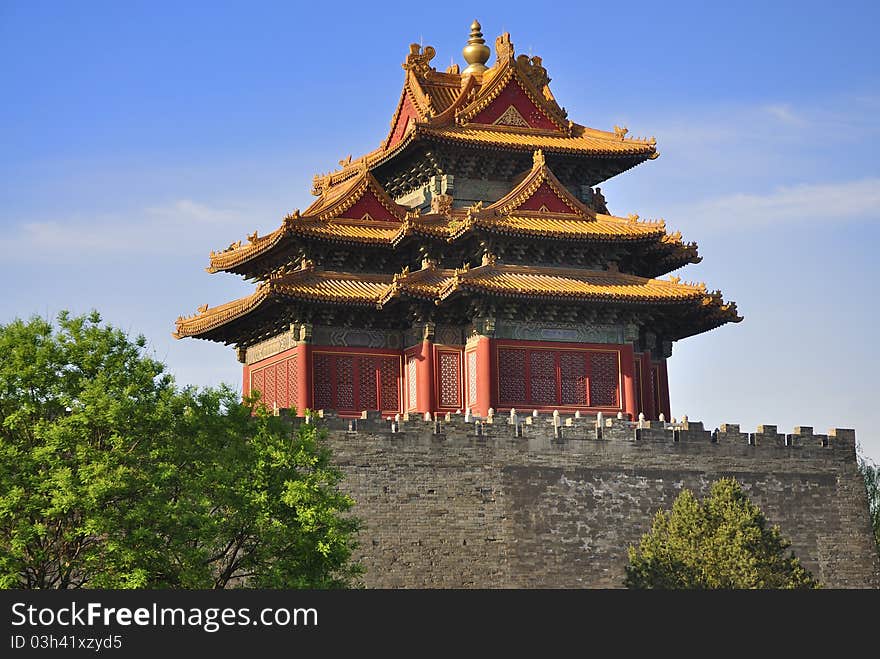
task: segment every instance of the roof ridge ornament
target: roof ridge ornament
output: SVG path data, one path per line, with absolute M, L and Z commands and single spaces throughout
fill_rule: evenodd
M 511 40 L 509 32 L 504 32 L 495 39 L 495 46 L 496 60 L 495 65 L 498 66 L 505 62 L 513 60 L 515 51 L 513 42 Z
M 542 59 L 539 55 L 530 57 L 524 54 L 520 54 L 515 60 L 522 72 L 538 91 L 542 91 L 548 85 L 551 80 L 546 69 L 542 63 Z M 566 114 L 560 107 L 560 111 Z
M 480 213 L 483 209 L 484 205 L 482 200 L 479 200 L 470 206 L 466 210 L 466 217 L 469 221 L 476 215 Z
M 541 149 L 538 149 L 533 152 L 533 168 L 543 167 L 546 166 L 546 161 L 544 153 Z
M 431 46 L 426 46 L 422 48 L 421 44 L 413 43 L 409 45 L 410 51 L 401 67 L 407 71 L 411 71 L 418 76 L 423 77 L 436 70 L 428 64 L 435 57 L 436 53 L 435 49 Z
M 286 229 L 290 229 L 297 221 L 301 219 L 301 214 L 300 209 L 296 208 L 292 213 L 288 213 L 284 218 L 283 222 Z
M 463 56 L 468 65 L 460 75 L 465 76 L 476 74 L 481 74 L 489 68 L 485 65 L 491 55 L 491 51 L 485 44 L 480 23 L 475 19 L 470 27 L 471 33 L 467 44 L 462 51 Z
M 615 125 L 614 128 L 614 133 L 616 137 L 620 140 L 624 140 L 625 137 L 628 132 L 628 128 Z

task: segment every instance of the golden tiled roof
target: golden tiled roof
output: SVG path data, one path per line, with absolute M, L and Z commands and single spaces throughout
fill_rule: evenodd
M 428 82 L 422 82 L 421 86 L 426 95 L 431 99 L 432 106 L 438 114 L 443 112 L 455 103 L 461 93 L 460 76 L 450 76 L 445 80 L 439 80 Z
M 287 238 L 294 236 L 310 236 L 340 242 L 371 243 L 388 244 L 399 231 L 408 209 L 395 203 L 366 168 L 362 168 L 361 174 L 342 185 L 327 189 L 302 215 L 299 210 L 287 215 L 279 228 L 261 237 L 255 233 L 248 237 L 249 242 L 244 244 L 240 241 L 219 252 L 211 252 L 208 272 L 216 272 L 235 268 L 276 248 Z M 368 192 L 372 193 L 379 202 L 397 221 L 360 220 L 340 217 Z
M 213 273 L 222 271 L 234 267 L 269 251 L 281 242 L 287 235 L 284 224 L 281 227 L 261 237 L 251 234 L 254 239 L 245 244 L 240 241 L 219 252 L 211 251 L 209 264 L 207 271 Z
M 298 269 L 260 285 L 253 295 L 212 308 L 201 307 L 197 315 L 178 319 L 174 337 L 197 336 L 250 314 L 270 298 L 280 297 L 329 304 L 381 307 L 402 295 L 431 300 L 438 304 L 455 295 L 470 293 L 525 299 L 632 304 L 688 304 L 710 309 L 725 322 L 739 322 L 735 303 L 724 303 L 720 292 L 708 292 L 704 284 L 681 283 L 675 276 L 668 280 L 650 279 L 611 270 L 597 271 L 563 268 L 499 264 L 490 258 L 482 266 L 459 269 L 440 269 L 432 262 L 426 262 L 421 270 L 390 275 L 336 272 L 317 270 L 307 261 Z
M 654 144 L 649 141 L 640 141 L 610 137 L 599 136 L 593 131 L 567 136 L 559 134 L 521 129 L 513 129 L 500 126 L 492 128 L 480 125 L 453 125 L 436 127 L 416 125 L 416 133 L 452 142 L 472 144 L 478 146 L 499 146 L 526 151 L 540 149 L 554 153 L 602 156 L 642 156 L 653 159 L 657 154 Z
M 347 182 L 361 167 L 373 168 L 392 158 L 414 141 L 424 137 L 477 146 L 530 151 L 541 149 L 551 153 L 601 157 L 630 157 L 652 159 L 658 156 L 655 139 L 627 137 L 628 129 L 616 127 L 614 131 L 604 131 L 587 127 L 569 120 L 549 89 L 549 79 L 539 57 L 516 56 L 507 34 L 504 51 L 497 53 L 496 63 L 481 75 L 462 78 L 457 72 L 440 72 L 429 65 L 435 54 L 433 47 L 412 44 L 403 67 L 406 71 L 403 89 L 391 121 L 391 129 L 378 148 L 362 157 L 344 164 L 340 170 L 315 177 L 315 192 Z M 510 83 L 518 84 L 526 94 L 546 115 L 559 130 L 546 130 L 509 126 L 491 126 L 468 123 L 491 103 Z M 412 128 L 403 139 L 391 146 L 390 140 L 407 96 L 418 114 Z
M 648 238 L 664 236 L 665 229 L 658 224 L 633 222 L 607 215 L 597 215 L 595 220 L 589 221 L 568 215 L 544 213 L 529 213 L 521 211 L 512 216 L 501 215 L 490 218 L 476 218 L 475 225 L 500 233 L 519 235 L 550 236 L 558 239 L 619 241 L 626 240 L 642 240 Z
M 706 296 L 705 286 L 645 278 L 613 271 L 599 271 L 533 266 L 489 264 L 475 268 L 455 271 L 454 279 L 444 284 L 438 294 L 442 300 L 458 291 L 469 290 L 509 297 L 557 298 L 574 300 L 611 301 L 645 303 L 700 301 Z
M 454 278 L 455 269 L 439 269 L 434 261 L 424 260 L 422 269 L 412 272 L 407 267 L 400 273 L 394 275 L 391 284 L 383 293 L 377 301 L 380 306 L 385 304 L 393 298 L 403 295 L 422 299 L 435 300 L 441 288 L 449 281 Z
M 252 234 L 247 244 L 238 243 L 221 252 L 212 252 L 209 271 L 234 270 L 270 252 L 284 250 L 298 238 L 313 238 L 330 242 L 394 247 L 409 235 L 422 235 L 453 242 L 477 230 L 513 235 L 541 237 L 562 240 L 599 241 L 608 242 L 657 241 L 660 252 L 670 254 L 674 261 L 696 259 L 696 245 L 682 245 L 680 233 L 666 234 L 665 223 L 640 221 L 637 216 L 623 218 L 597 213 L 577 199 L 555 176 L 547 166 L 541 150 L 534 153 L 532 170 L 506 195 L 489 206 L 417 215 L 392 201 L 368 172 L 364 171 L 355 179 L 325 192 L 302 216 L 297 211 L 287 216 L 281 227 L 262 237 Z M 369 190 L 397 220 L 354 219 L 337 217 L 348 209 Z M 571 212 L 525 210 L 522 206 L 543 185 L 548 186 Z
M 619 272 L 614 268 L 600 271 L 565 268 L 500 264 L 488 254 L 480 267 L 441 270 L 433 261 L 425 261 L 421 270 L 410 272 L 408 268 L 396 275 L 335 272 L 318 270 L 306 260 L 301 267 L 259 285 L 254 294 L 213 308 L 201 307 L 195 316 L 178 318 L 174 337 L 202 336 L 255 312 L 269 301 L 291 299 L 322 304 L 383 307 L 397 299 L 408 297 L 430 300 L 439 305 L 451 297 L 466 294 L 486 295 L 519 299 L 567 301 L 573 303 L 588 303 L 682 305 L 702 319 L 699 331 L 726 323 L 741 321 L 734 303 L 725 303 L 719 291 L 708 292 L 704 284 L 682 283 L 676 276 L 667 280 L 651 279 Z
M 271 288 L 266 284 L 260 284 L 254 293 L 246 297 L 225 303 L 210 309 L 207 304 L 199 308 L 197 314 L 187 317 L 181 316 L 176 319 L 176 331 L 171 335 L 177 339 L 187 337 L 198 336 L 246 315 L 260 307 L 271 296 Z
M 391 215 L 402 221 L 406 216 L 408 209 L 394 202 L 383 188 L 366 167 L 362 167 L 359 176 L 340 186 L 327 189 L 302 215 L 320 220 L 329 220 L 339 217 L 356 203 L 369 190 Z
M 335 242 L 346 242 L 362 244 L 390 244 L 396 235 L 400 233 L 400 223 L 374 223 L 363 221 L 347 221 L 337 220 L 328 222 L 304 221 L 294 223 L 290 228 L 290 233 L 299 235 L 316 237 Z
M 379 297 L 383 294 L 392 280 L 392 275 L 380 274 L 349 273 L 314 270 L 306 269 L 294 271 L 277 280 L 273 280 L 270 284 L 273 292 L 283 296 L 303 300 L 314 300 L 327 303 L 375 306 Z
M 532 65 L 530 59 L 518 60 L 511 57 L 497 61 L 495 65 L 483 75 L 481 87 L 467 105 L 461 108 L 455 117 L 458 124 L 466 123 L 492 104 L 508 84 L 517 84 L 520 88 L 535 105 L 542 110 L 547 117 L 563 133 L 568 132 L 569 126 L 566 114 L 558 105 L 549 93 L 546 76 L 536 77 L 531 75 Z M 538 89 L 539 84 L 543 89 Z

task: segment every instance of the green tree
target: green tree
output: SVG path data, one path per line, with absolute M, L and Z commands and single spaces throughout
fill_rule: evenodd
M 290 423 L 272 415 L 254 398 L 242 403 L 230 388 L 178 388 L 161 363 L 147 356 L 143 336 L 133 340 L 118 329 L 102 324 L 97 313 L 76 318 L 62 312 L 56 326 L 38 317 L 0 327 L 0 587 L 11 588 L 199 588 L 246 587 L 325 588 L 351 586 L 361 569 L 351 561 L 359 521 L 347 513 L 354 502 L 338 489 L 343 474 L 332 466 L 330 452 L 315 426 L 301 425 L 293 432 Z
M 859 455 L 858 466 L 860 472 L 864 480 L 868 498 L 869 508 L 869 514 L 878 555 L 880 555 L 880 467 L 862 455 Z
M 782 537 L 777 527 L 769 528 L 763 513 L 749 499 L 735 479 L 721 479 L 712 484 L 709 496 L 699 502 L 689 490 L 683 490 L 669 511 L 658 511 L 653 520 L 651 531 L 643 536 L 638 547 L 628 547 L 629 564 L 626 568 L 626 585 L 630 588 L 691 589 L 818 588 L 818 584 L 792 553 L 786 556 L 790 543 Z

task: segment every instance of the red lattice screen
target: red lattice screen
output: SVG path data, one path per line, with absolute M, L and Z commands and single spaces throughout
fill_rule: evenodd
M 408 409 L 412 410 L 417 407 L 417 358 L 414 354 L 407 357 L 407 377 Z
M 379 409 L 378 402 L 377 379 L 376 359 L 371 357 L 359 357 L 359 377 L 358 400 L 357 408 L 363 410 L 374 410 Z
M 588 353 L 580 352 L 563 352 L 559 354 L 561 387 L 561 403 L 567 405 L 585 405 L 587 401 L 588 382 L 586 357 Z
M 269 409 L 274 405 L 281 409 L 289 409 L 295 407 L 295 402 L 293 394 L 297 376 L 296 355 L 256 369 L 251 372 L 251 391 L 260 391 L 261 399 Z
M 620 408 L 620 375 L 617 352 L 585 350 L 558 350 L 498 347 L 498 382 L 499 404 L 512 406 L 523 405 L 548 406 L 553 405 Z
M 314 405 L 316 409 L 335 409 L 333 398 L 333 384 L 331 374 L 331 365 L 333 361 L 333 357 L 325 354 L 314 354 L 313 360 L 315 377 L 314 378 Z
M 543 351 L 530 351 L 530 370 L 529 385 L 530 395 L 529 402 L 540 405 L 551 405 L 557 403 L 557 375 L 554 352 Z
M 504 403 L 511 402 L 520 402 L 526 400 L 526 376 L 525 372 L 526 356 L 526 350 L 514 349 L 498 349 L 499 391 L 499 400 Z
M 265 369 L 261 369 L 257 371 L 252 371 L 251 376 L 251 392 L 259 391 L 261 395 L 261 400 L 265 400 Z
M 460 393 L 461 387 L 461 366 L 460 353 L 456 352 L 439 352 L 439 382 L 440 396 L 440 407 L 457 408 L 461 407 Z
M 358 410 L 355 401 L 354 358 L 346 356 L 335 356 L 335 372 L 334 377 L 336 405 L 334 409 L 341 410 Z
M 380 385 L 382 409 L 388 411 L 396 411 L 400 410 L 400 360 L 396 357 L 389 358 L 380 358 Z
M 400 381 L 400 361 L 398 357 L 365 355 L 330 354 L 315 352 L 314 357 L 314 397 L 316 409 L 333 409 L 343 412 L 359 412 L 365 410 L 400 411 L 400 396 L 399 391 Z
M 593 352 L 590 356 L 591 360 L 590 369 L 590 405 L 596 407 L 618 407 L 619 371 L 617 354 L 606 352 Z
M 477 394 L 477 371 L 476 352 L 472 351 L 467 354 L 468 389 L 468 402 L 470 406 L 476 404 Z

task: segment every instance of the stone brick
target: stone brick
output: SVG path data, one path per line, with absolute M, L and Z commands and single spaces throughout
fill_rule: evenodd
M 436 436 L 433 424 L 419 420 L 401 421 L 400 433 L 391 433 L 388 420 L 360 420 L 357 432 L 329 431 L 335 461 L 347 474 L 342 486 L 357 502 L 353 512 L 365 521 L 358 557 L 366 568 L 365 586 L 388 588 L 602 588 L 623 586 L 627 547 L 638 542 L 658 508 L 668 508 L 685 487 L 704 497 L 714 479 L 734 476 L 773 524 L 777 524 L 802 562 L 828 588 L 880 587 L 880 568 L 870 532 L 866 494 L 856 466 L 854 430 L 832 429 L 827 437 L 803 425 L 787 436 L 766 425 L 750 436 L 734 424 L 724 424 L 714 436 L 695 421 L 674 432 L 657 423 L 641 429 L 627 420 L 605 419 L 602 439 L 597 441 L 594 419 L 568 419 L 559 440 L 547 416 L 522 426 L 522 438 L 508 422 L 483 425 L 483 436 L 476 436 L 475 426 L 455 414 Z M 325 413 L 327 424 L 335 427 L 339 420 Z

